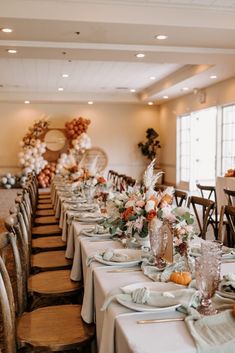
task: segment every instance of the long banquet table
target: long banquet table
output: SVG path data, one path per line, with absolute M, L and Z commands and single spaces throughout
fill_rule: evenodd
M 73 267 L 74 279 L 79 280 L 83 277 L 85 289 L 82 312 L 83 319 L 88 323 L 92 322 L 96 322 L 97 334 L 97 347 L 99 353 L 152 353 L 157 351 L 163 353 L 197 353 L 196 346 L 192 337 L 183 321 L 141 325 L 136 323 L 138 319 L 151 319 L 172 317 L 176 317 L 183 314 L 176 311 L 167 313 L 161 312 L 157 313 L 145 312 L 136 312 L 126 308 L 114 301 L 109 306 L 107 310 L 103 311 L 101 309 L 107 297 L 119 291 L 120 287 L 134 283 L 150 282 L 151 280 L 143 274 L 138 267 L 133 268 L 130 272 L 111 272 L 114 267 L 108 266 L 94 261 L 88 268 L 87 261 L 93 253 L 100 249 L 113 248 L 122 248 L 122 243 L 111 240 L 103 240 L 103 241 L 79 235 L 85 224 L 73 220 L 67 224 L 66 235 L 67 244 L 70 244 L 66 252 L 69 257 L 74 259 L 73 263 Z M 58 195 L 54 189 L 53 196 L 58 215 L 64 217 L 67 210 L 61 206 L 63 198 Z M 230 272 L 235 273 L 235 262 L 222 263 L 222 274 Z

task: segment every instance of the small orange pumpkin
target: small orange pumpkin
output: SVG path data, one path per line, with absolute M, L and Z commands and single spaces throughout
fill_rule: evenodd
M 190 273 L 188 272 L 173 272 L 170 277 L 170 281 L 174 282 L 178 284 L 181 284 L 186 286 L 187 285 L 191 282 L 192 278 Z

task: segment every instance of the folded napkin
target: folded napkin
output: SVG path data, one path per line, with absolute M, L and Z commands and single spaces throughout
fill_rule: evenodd
M 231 298 L 235 300 L 235 274 L 231 273 L 228 274 L 223 276 L 223 278 L 221 281 L 219 285 L 219 291 L 220 295 L 224 296 L 225 297 Z
M 91 212 L 93 211 L 97 211 L 97 205 L 91 205 L 89 204 L 85 205 L 87 204 L 77 203 L 79 204 L 70 205 L 68 208 L 68 209 L 81 212 L 87 211 Z
M 234 259 L 235 261 L 235 249 L 230 248 L 226 248 L 226 252 L 222 254 L 222 258 L 223 260 L 230 259 Z
M 84 228 L 82 232 L 84 234 L 88 233 L 97 234 L 110 234 L 108 229 L 101 225 L 97 224 L 93 225 L 95 226 Z
M 187 326 L 190 332 L 194 339 L 195 343 L 197 347 L 197 353 L 235 353 L 235 319 L 233 315 L 231 310 L 227 310 L 220 313 L 216 315 L 208 316 L 203 316 L 198 313 L 195 309 L 191 308 L 189 311 L 189 316 L 185 320 Z
M 99 220 L 104 218 L 103 217 L 99 212 L 90 213 L 88 211 L 87 213 L 83 212 L 85 213 L 81 213 L 78 217 L 78 219 L 82 219 L 83 220 L 87 218 L 96 220 L 97 219 Z
M 137 289 L 130 293 L 125 294 L 130 297 L 132 302 L 139 304 L 146 304 L 151 306 L 155 306 L 161 308 L 172 306 L 179 304 L 183 305 L 185 307 L 192 306 L 196 306 L 198 303 L 198 294 L 196 290 L 192 288 L 190 289 L 180 289 L 172 291 L 160 292 L 152 291 L 146 287 L 142 287 Z
M 103 250 L 102 249 L 94 253 L 94 254 L 87 258 L 87 263 L 86 261 L 87 266 L 91 266 L 89 265 L 98 258 L 102 259 L 106 261 L 119 262 L 125 262 L 129 261 L 134 260 L 132 256 L 131 258 L 128 254 L 120 252 L 120 248 L 119 250 L 117 249 L 108 248 Z

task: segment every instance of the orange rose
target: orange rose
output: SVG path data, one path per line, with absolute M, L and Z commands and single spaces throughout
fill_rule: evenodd
M 129 207 L 123 212 L 121 217 L 125 220 L 128 221 L 128 219 L 132 214 L 133 216 L 134 212 L 133 207 Z
M 147 220 L 150 221 L 155 217 L 157 213 L 156 212 L 155 210 L 150 210 L 147 215 Z
M 106 183 L 106 179 L 102 176 L 101 175 L 98 179 L 98 183 L 102 184 Z

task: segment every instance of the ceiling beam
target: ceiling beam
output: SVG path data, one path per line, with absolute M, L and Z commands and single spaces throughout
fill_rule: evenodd
M 209 69 L 213 66 L 211 65 L 185 65 L 185 66 L 179 69 L 171 74 L 167 76 L 163 79 L 149 86 L 137 94 L 138 98 L 142 101 L 148 100 L 149 99 L 157 94 L 178 84 L 179 83 L 184 81 Z

